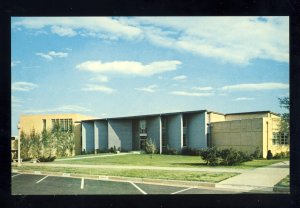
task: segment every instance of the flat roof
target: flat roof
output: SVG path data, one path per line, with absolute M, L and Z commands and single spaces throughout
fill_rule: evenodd
M 269 111 L 254 111 L 252 112 L 246 112 L 232 113 L 225 114 L 225 116 L 228 115 L 236 115 L 251 114 L 255 114 L 270 113 L 278 116 L 279 114 Z
M 140 115 L 130 116 L 113 117 L 107 118 L 91 119 L 83 120 L 81 120 L 85 122 L 92 121 L 102 120 L 113 119 L 121 119 L 138 118 L 146 117 L 159 116 L 165 116 L 177 114 L 184 113 L 182 114 L 187 114 L 198 113 L 207 112 L 207 110 L 195 110 L 191 111 L 185 111 L 173 112 L 165 113 L 149 114 Z

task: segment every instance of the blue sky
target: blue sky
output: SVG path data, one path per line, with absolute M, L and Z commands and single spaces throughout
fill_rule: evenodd
M 268 110 L 278 113 L 285 112 L 279 107 L 278 97 L 289 96 L 289 17 L 252 17 L 50 17 L 13 17 L 11 25 L 12 34 L 11 38 L 12 48 L 11 60 L 12 76 L 12 135 L 17 134 L 16 126 L 21 114 L 79 113 L 99 117 L 109 117 L 205 109 L 225 113 Z

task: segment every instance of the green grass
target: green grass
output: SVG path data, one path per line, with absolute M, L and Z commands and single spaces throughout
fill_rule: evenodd
M 274 186 L 285 187 L 290 187 L 290 176 L 289 175 L 287 176 L 278 183 Z
M 100 153 L 98 154 L 91 154 L 79 155 L 73 156 L 63 157 L 59 157 L 56 159 L 62 159 L 77 158 L 81 158 L 95 156 L 107 155 L 111 155 L 115 153 Z
M 121 155 L 109 157 L 88 158 L 80 160 L 60 161 L 54 161 L 53 163 L 75 164 L 90 165 L 118 165 L 123 166 L 121 165 L 142 166 L 151 166 L 172 167 L 190 167 L 188 168 L 197 167 L 209 167 L 205 163 L 200 156 L 194 156 L 172 155 L 163 155 L 155 154 L 151 159 L 151 156 L 146 154 L 130 154 L 128 155 Z M 258 160 L 255 160 L 243 163 L 242 165 L 227 167 L 229 166 L 216 166 L 216 168 L 221 167 L 249 169 L 260 167 L 273 164 L 279 162 L 284 161 L 283 159 L 271 160 L 262 159 Z
M 214 183 L 219 182 L 233 176 L 237 175 L 237 173 L 213 173 L 209 172 L 189 171 L 180 171 L 158 170 L 153 170 L 121 169 L 107 169 L 85 168 L 73 168 L 55 167 L 33 166 L 35 167 L 29 166 L 22 166 L 20 167 L 16 167 L 13 169 L 20 170 L 28 170 L 33 171 L 52 172 L 71 173 L 92 175 L 117 176 L 127 177 L 146 178 L 157 179 L 180 180 L 192 181 L 207 182 L 212 182 Z

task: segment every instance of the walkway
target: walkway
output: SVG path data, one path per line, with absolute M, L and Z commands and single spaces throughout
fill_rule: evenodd
M 99 168 L 120 169 L 141 169 L 162 170 L 183 171 L 191 171 L 212 172 L 220 172 L 241 173 L 246 173 L 253 170 L 254 169 L 238 169 L 230 167 L 231 168 L 227 168 L 207 167 L 196 168 L 180 167 L 170 167 L 150 166 L 143 166 L 123 165 L 93 165 L 73 164 L 69 164 L 49 163 L 24 163 L 21 165 L 26 166 L 37 166 L 56 167 L 60 167 L 81 168 Z
M 117 156 L 131 154 L 136 154 L 134 153 L 118 153 L 120 154 L 115 154 L 99 155 L 85 156 L 70 158 L 57 159 L 54 161 L 60 161 L 75 160 L 80 160 L 88 158 L 93 158 L 102 157 L 106 157 Z
M 289 173 L 289 161 L 284 161 L 279 163 L 278 163 L 268 166 L 254 169 L 233 177 L 217 183 L 215 187 L 217 188 L 236 189 L 248 191 L 273 191 L 273 186 L 288 175 Z

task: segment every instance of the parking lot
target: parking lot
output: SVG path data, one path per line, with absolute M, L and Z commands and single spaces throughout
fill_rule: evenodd
M 88 179 L 83 177 L 79 178 L 70 177 L 66 176 L 54 176 L 37 174 L 12 173 L 12 195 L 67 195 L 90 194 L 94 195 L 101 194 L 115 195 L 126 194 L 236 194 L 239 192 L 233 191 L 225 191 L 212 188 L 205 188 L 183 187 L 170 186 L 149 184 L 141 183 L 135 183 L 126 181 L 122 182 L 111 181 L 92 179 Z

